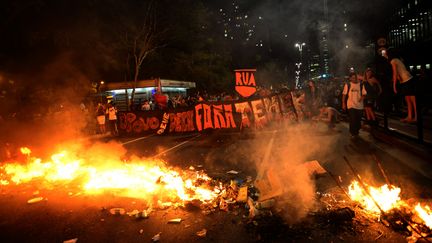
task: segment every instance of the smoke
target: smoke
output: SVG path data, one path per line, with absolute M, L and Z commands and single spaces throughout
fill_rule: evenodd
M 2 108 L 7 107 L 1 110 L 2 122 L 1 120 L 2 143 L 12 143 L 18 146 L 33 145 L 44 146 L 49 146 L 56 143 L 81 136 L 88 131 L 85 130 L 91 116 L 92 106 L 91 99 L 85 96 L 89 94 L 91 86 L 89 79 L 74 65 L 74 56 L 70 53 L 63 53 L 50 63 L 33 72 L 8 74 L 8 78 L 2 78 L 9 80 L 8 87 L 4 87 L 5 94 L 2 100 Z
M 307 46 L 303 47 L 303 61 L 317 54 L 323 56 L 323 36 L 327 39 L 330 61 L 330 73 L 340 76 L 347 73 L 347 68 L 352 66 L 361 71 L 370 60 L 374 52 L 365 47 L 378 37 L 386 35 L 385 28 L 388 17 L 399 5 L 401 1 L 378 1 L 366 2 L 358 0 L 351 1 L 331 0 L 296 0 L 290 1 L 268 0 L 266 1 L 255 1 L 251 3 L 243 1 L 237 1 L 241 11 L 249 14 L 249 25 L 256 26 L 254 33 L 255 42 L 264 41 L 264 47 L 272 56 L 285 61 L 291 66 L 299 60 L 299 51 L 293 45 L 298 42 L 305 42 Z M 325 26 L 329 26 L 324 34 Z M 324 64 L 321 60 L 322 72 Z
M 279 183 L 283 191 L 282 195 L 277 199 L 277 206 L 282 209 L 283 216 L 288 223 L 294 223 L 302 219 L 315 206 L 315 197 L 316 193 L 315 182 L 309 168 L 304 165 L 305 162 L 315 160 L 322 161 L 329 156 L 332 146 L 335 142 L 334 136 L 323 136 L 318 134 L 316 128 L 312 128 L 310 124 L 299 124 L 297 125 L 290 125 L 288 129 L 283 133 L 274 137 L 274 141 L 273 146 L 270 146 L 269 137 L 258 140 L 254 149 L 258 153 L 255 154 L 258 177 L 261 175 L 268 180 L 274 182 Z M 271 155 L 269 160 L 262 160 L 265 153 L 271 150 Z M 264 196 L 267 192 L 261 192 Z
M 272 131 L 251 132 L 245 131 L 241 134 L 236 136 L 231 135 L 229 139 L 222 137 L 216 141 L 212 141 L 201 146 L 217 147 L 204 155 L 203 162 L 207 170 L 211 171 L 210 176 L 220 176 L 228 170 L 234 170 L 241 173 L 240 178 L 249 176 L 265 184 L 270 186 L 270 190 L 260 190 L 260 197 L 267 195 L 272 191 L 283 190 L 276 200 L 277 207 L 281 209 L 284 219 L 289 223 L 294 223 L 304 218 L 316 206 L 316 187 L 314 177 L 304 163 L 310 161 L 317 160 L 322 164 L 337 157 L 334 153 L 339 136 L 329 135 L 325 125 L 314 127 L 307 123 L 303 124 L 287 124 L 285 131 L 277 131 L 274 135 Z M 224 146 L 214 146 L 220 142 Z M 269 157 L 265 158 L 267 153 Z

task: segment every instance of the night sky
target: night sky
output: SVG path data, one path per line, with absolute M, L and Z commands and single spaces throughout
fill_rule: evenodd
M 223 65 L 229 70 L 240 67 L 256 67 L 271 62 L 281 63 L 290 66 L 296 59 L 295 43 L 300 41 L 309 44 L 311 49 L 316 48 L 310 39 L 315 25 L 323 19 L 323 1 L 311 0 L 294 0 L 290 1 L 274 0 L 204 1 L 181 0 L 179 1 L 152 1 L 157 27 L 165 32 L 160 41 L 164 45 L 147 58 L 140 78 L 163 76 L 176 79 L 202 80 L 211 81 L 230 74 L 218 67 L 214 67 L 216 63 Z M 125 74 L 125 53 L 121 53 L 120 38 L 128 28 L 142 22 L 146 4 L 151 1 L 128 0 L 121 3 L 113 0 L 70 1 L 32 0 L 28 1 L 1 1 L 0 6 L 0 72 L 19 76 L 27 74 L 45 80 L 68 80 L 65 75 L 84 77 L 89 81 L 102 79 L 115 81 L 129 79 Z M 345 22 L 349 23 L 349 27 L 359 44 L 372 40 L 385 33 L 385 21 L 399 4 L 400 0 L 360 1 L 328 0 L 328 18 L 331 25 L 335 30 Z M 227 19 L 246 15 L 247 19 L 226 21 Z M 228 28 L 232 29 L 228 36 L 224 36 L 224 31 Z M 230 35 L 235 35 L 235 39 L 230 39 Z M 213 66 L 208 71 L 209 63 Z M 336 30 L 333 35 L 339 35 Z M 248 31 L 253 27 L 253 32 Z

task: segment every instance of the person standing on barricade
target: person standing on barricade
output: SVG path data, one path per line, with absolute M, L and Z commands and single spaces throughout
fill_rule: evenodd
M 392 66 L 392 70 L 393 90 L 395 94 L 399 93 L 405 97 L 408 112 L 406 118 L 401 119 L 402 122 L 413 123 L 417 122 L 417 118 L 416 91 L 416 80 L 407 69 L 405 65 L 396 53 L 394 49 L 390 48 L 385 52 L 383 52 L 383 56 L 387 58 Z M 400 84 L 399 91 L 397 87 L 398 82 Z
M 344 86 L 342 94 L 342 107 L 345 112 L 348 108 L 349 122 L 349 129 L 352 139 L 358 136 L 361 125 L 361 120 L 363 113 L 364 106 L 363 101 L 367 93 L 363 85 L 358 79 L 357 75 L 354 71 L 349 74 L 349 80 Z

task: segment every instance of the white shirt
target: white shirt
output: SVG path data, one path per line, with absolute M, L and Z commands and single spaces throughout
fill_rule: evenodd
M 112 107 L 108 108 L 108 112 L 107 110 L 109 120 L 115 120 L 117 119 L 116 115 L 117 111 L 115 108 L 116 107 Z
M 151 109 L 150 104 L 148 103 L 144 103 L 141 108 L 142 110 L 146 110 L 147 111 Z
M 363 86 L 361 94 L 360 93 L 360 82 L 355 83 L 351 82 L 350 86 L 350 92 L 348 95 L 348 86 L 346 83 L 344 86 L 343 93 L 341 94 L 349 96 L 348 97 L 347 102 L 347 108 L 350 109 L 352 108 L 357 109 L 364 109 L 363 99 L 361 101 L 361 97 L 367 95 L 364 85 Z

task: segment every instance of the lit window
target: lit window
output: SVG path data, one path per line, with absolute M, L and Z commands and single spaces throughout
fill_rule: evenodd
M 422 69 L 421 68 L 421 65 L 417 65 L 416 68 L 418 70 Z
M 430 64 L 427 64 L 425 65 L 426 69 L 430 69 Z

